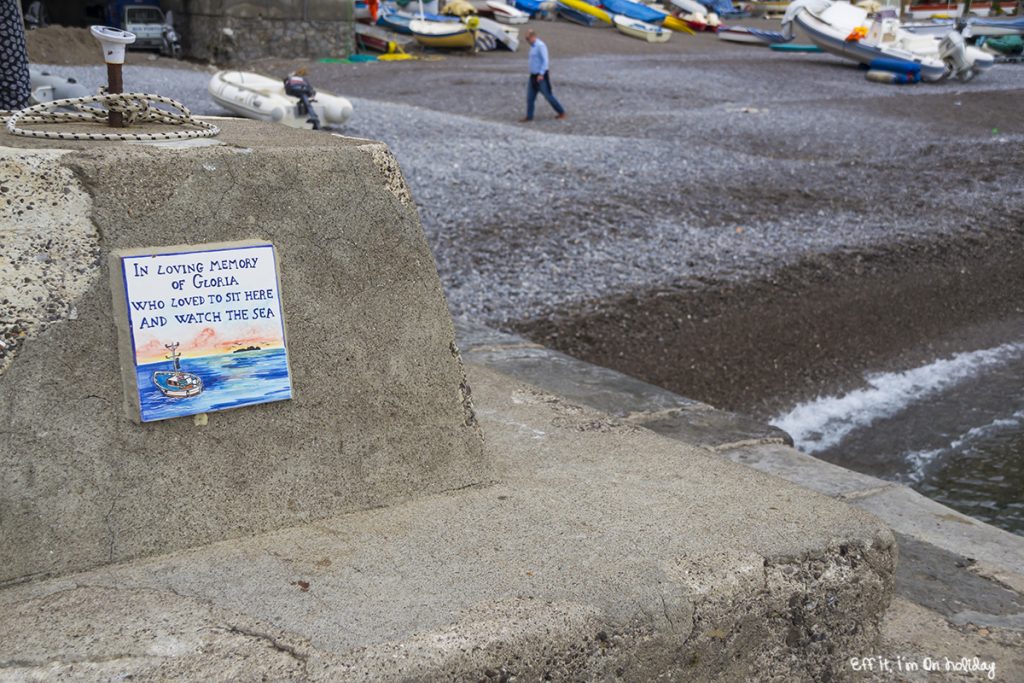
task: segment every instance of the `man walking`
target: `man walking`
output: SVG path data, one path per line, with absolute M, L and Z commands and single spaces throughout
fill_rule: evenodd
M 549 75 L 549 62 L 547 46 L 536 34 L 531 28 L 526 34 L 525 39 L 531 46 L 529 54 L 529 64 L 530 76 L 527 100 L 527 115 L 521 122 L 533 121 L 536 96 L 539 91 L 557 113 L 556 119 L 566 119 L 566 113 L 563 107 L 553 95 Z

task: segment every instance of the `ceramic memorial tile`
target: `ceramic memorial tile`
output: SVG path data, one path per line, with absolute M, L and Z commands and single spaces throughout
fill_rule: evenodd
M 146 422 L 288 399 L 293 397 L 274 245 L 264 242 L 241 242 L 118 251 L 110 255 L 111 277 L 129 416 Z

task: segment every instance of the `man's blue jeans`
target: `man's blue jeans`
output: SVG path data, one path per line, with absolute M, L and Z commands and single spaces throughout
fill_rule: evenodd
M 526 118 L 531 121 L 534 117 L 535 103 L 538 91 L 542 94 L 548 102 L 558 114 L 563 114 L 565 110 L 555 97 L 552 92 L 549 73 L 545 72 L 539 84 L 537 83 L 534 75 L 530 74 L 527 99 L 527 111 Z

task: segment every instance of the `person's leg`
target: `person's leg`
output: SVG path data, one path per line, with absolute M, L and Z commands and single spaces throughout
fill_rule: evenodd
M 541 92 L 549 103 L 560 116 L 565 114 L 565 110 L 554 96 L 551 87 L 549 76 L 545 75 L 541 82 L 540 87 Z
M 538 90 L 534 77 L 532 75 L 529 77 L 527 99 L 527 111 L 525 120 L 529 121 L 533 119 L 535 110 L 535 102 Z

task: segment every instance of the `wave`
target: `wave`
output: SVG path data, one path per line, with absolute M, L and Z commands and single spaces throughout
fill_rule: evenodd
M 901 456 L 911 468 L 904 477 L 908 482 L 916 484 L 922 481 L 929 465 L 943 454 L 960 451 L 974 443 L 1008 431 L 1019 431 L 1024 425 L 1024 410 L 1013 413 L 1009 418 L 998 418 L 985 425 L 972 428 L 945 446 L 937 449 L 914 451 L 905 453 Z
M 1024 343 L 1007 343 L 994 348 L 956 354 L 950 358 L 938 360 L 923 366 L 899 373 L 873 373 L 865 376 L 866 388 L 855 390 L 840 396 L 825 396 L 797 406 L 787 413 L 774 418 L 770 423 L 791 434 L 798 449 L 810 453 L 824 451 L 837 445 L 852 431 L 870 426 L 876 421 L 896 415 L 914 403 L 943 392 L 964 381 L 996 367 L 1004 365 L 1024 357 Z M 923 451 L 913 454 L 908 454 L 908 458 L 919 457 L 924 462 L 929 461 L 943 449 L 935 452 Z

